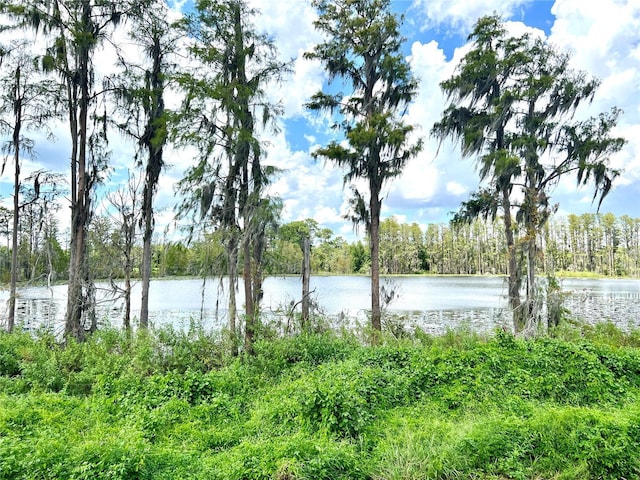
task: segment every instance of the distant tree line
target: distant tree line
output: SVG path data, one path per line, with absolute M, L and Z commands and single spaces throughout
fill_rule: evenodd
M 500 218 L 493 222 L 477 220 L 469 224 L 429 224 L 423 229 L 417 223 L 406 224 L 393 217 L 381 220 L 380 251 L 381 273 L 386 275 L 424 274 L 507 275 L 507 250 Z M 548 223 L 540 240 L 541 247 L 538 273 L 543 275 L 563 272 L 596 274 L 613 277 L 620 276 L 640 277 L 640 218 L 589 213 L 554 218 Z M 314 231 L 311 255 L 311 269 L 314 274 L 370 274 L 369 246 L 361 241 L 348 242 L 327 228 L 320 228 L 313 219 L 288 223 L 269 231 L 263 271 L 268 275 L 298 275 L 301 271 L 303 255 L 297 237 L 291 233 L 302 225 Z M 154 243 L 152 247 L 152 277 L 191 276 L 218 276 L 227 274 L 228 267 L 221 233 L 214 233 L 192 243 L 167 241 Z M 25 221 L 19 235 L 19 281 L 40 283 L 49 279 L 63 281 L 67 279 L 69 250 L 60 244 L 56 225 L 50 220 L 41 228 Z M 123 233 L 117 224 L 105 216 L 97 218 L 89 237 L 89 249 L 94 279 L 102 280 L 121 280 L 125 274 L 124 259 L 120 253 L 123 243 Z M 0 279 L 7 283 L 10 273 L 10 249 L 6 244 L 0 247 Z M 137 243 L 133 248 L 134 278 L 139 278 L 143 247 Z M 1 233 L 6 238 L 8 233 L 5 228 Z

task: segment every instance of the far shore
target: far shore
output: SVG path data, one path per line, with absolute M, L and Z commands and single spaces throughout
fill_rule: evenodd
M 424 272 L 420 273 L 386 274 L 381 274 L 381 278 L 420 277 L 485 277 L 489 278 L 502 277 L 506 278 L 506 274 L 492 274 L 488 273 L 474 274 L 460 274 Z M 586 271 L 579 272 L 567 271 L 559 271 L 555 273 L 555 277 L 561 279 L 577 278 L 594 279 L 629 280 L 640 279 L 640 277 L 628 276 L 609 276 Z M 67 284 L 67 280 L 57 280 L 52 282 L 42 281 L 19 282 L 17 288 L 36 287 L 40 287 L 52 285 L 62 285 Z M 312 272 L 311 276 L 326 277 L 369 277 L 370 273 L 352 273 Z M 191 280 L 204 279 L 202 276 L 153 276 L 150 281 L 167 280 Z M 123 282 L 124 278 L 97 278 L 93 280 L 97 283 L 109 282 L 111 280 Z M 286 278 L 289 277 L 297 277 L 301 274 L 292 274 L 279 274 L 265 275 L 265 278 L 274 277 Z M 0 289 L 9 289 L 9 282 L 0 285 Z M 139 282 L 141 277 L 133 277 L 131 282 Z M 546 274 L 537 274 L 538 279 L 546 278 Z M 206 279 L 216 279 L 220 276 L 208 276 Z

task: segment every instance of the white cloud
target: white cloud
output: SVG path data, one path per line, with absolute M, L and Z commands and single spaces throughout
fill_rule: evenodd
M 312 22 L 317 19 L 317 14 L 309 1 L 279 2 L 268 0 L 250 0 L 248 5 L 259 10 L 260 14 L 256 16 L 256 26 L 259 31 L 265 32 L 274 37 L 283 58 L 293 58 L 298 56 L 300 52 L 310 49 L 321 40 L 321 36 L 315 29 Z
M 425 203 L 430 201 L 437 192 L 440 178 L 440 174 L 433 162 L 430 162 L 425 156 L 420 156 L 409 163 L 405 168 L 401 176 L 393 181 L 391 189 L 392 194 L 396 195 L 405 200 L 417 200 Z
M 466 187 L 455 181 L 449 181 L 446 185 L 446 190 L 453 195 L 458 196 L 468 193 L 468 189 Z
M 326 206 L 322 206 L 315 209 L 314 213 L 311 218 L 314 218 L 321 225 L 341 223 L 343 220 L 342 216 L 339 213 L 335 208 Z
M 438 140 L 432 137 L 430 131 L 433 125 L 440 117 L 447 104 L 446 99 L 440 88 L 440 83 L 449 77 L 466 49 L 457 49 L 452 60 L 448 61 L 437 42 L 433 41 L 427 43 L 413 42 L 411 52 L 410 61 L 413 72 L 420 80 L 419 90 L 414 103 L 410 106 L 406 121 L 417 127 L 417 133 L 424 139 L 424 149 L 417 157 L 409 162 L 400 176 L 391 185 L 391 195 L 399 197 L 393 202 L 399 206 L 404 204 L 408 208 L 420 208 L 430 204 L 436 196 L 447 191 L 442 186 L 446 178 L 453 175 L 462 183 L 471 184 L 478 183 L 470 163 L 462 161 L 456 151 L 449 143 L 439 144 Z
M 614 134 L 626 138 L 628 142 L 625 149 L 611 159 L 611 166 L 625 171 L 614 184 L 614 190 L 602 205 L 606 210 L 608 203 L 621 202 L 615 198 L 617 188 L 640 183 L 640 3 L 636 0 L 603 0 L 596 2 L 585 2 L 578 0 L 556 0 L 551 11 L 556 17 L 549 40 L 559 48 L 570 53 L 572 66 L 600 79 L 601 84 L 591 105 L 582 108 L 578 119 L 608 111 L 615 106 L 624 110 Z M 590 203 L 592 198 L 587 194 Z
M 425 28 L 437 28 L 443 25 L 459 33 L 466 35 L 470 30 L 472 26 L 479 17 L 497 12 L 505 18 L 509 17 L 521 6 L 527 3 L 530 0 L 414 0 L 413 7 L 422 11 L 426 17 L 426 23 Z
M 309 100 L 312 95 L 321 90 L 325 77 L 323 68 L 317 60 L 309 60 L 302 57 L 303 50 L 300 50 L 300 54 L 293 63 L 293 72 L 287 76 L 286 80 L 283 84 L 275 86 L 271 91 L 270 96 L 276 101 L 282 102 L 284 109 L 284 117 L 289 118 L 297 115 L 308 116 L 309 114 L 307 110 L 304 106 Z
M 409 21 L 433 30 L 424 30 L 412 38 L 410 60 L 413 71 L 420 80 L 419 92 L 407 115 L 407 123 L 417 126 L 416 134 L 424 139 L 424 151 L 409 163 L 402 174 L 387 185 L 383 202 L 385 215 L 395 215 L 409 222 L 443 221 L 449 211 L 457 209 L 462 196 L 476 189 L 478 178 L 472 158 L 463 160 L 456 146 L 447 140 L 440 145 L 429 134 L 447 104 L 438 84 L 450 76 L 469 46 L 459 45 L 448 60 L 443 49 L 444 41 L 460 35 L 466 37 L 478 16 L 496 12 L 506 18 L 517 17 L 518 10 L 527 6 L 530 0 L 415 0 Z M 350 189 L 343 189 L 343 171 L 331 164 L 313 159 L 310 154 L 327 136 L 326 117 L 311 116 L 303 106 L 310 96 L 321 89 L 326 77 L 319 62 L 303 59 L 302 55 L 323 38 L 312 26 L 316 14 L 309 1 L 277 2 L 270 0 L 251 0 L 249 4 L 263 12 L 255 18 L 258 29 L 272 34 L 283 60 L 293 60 L 291 73 L 282 84 L 268 86 L 268 96 L 272 101 L 283 103 L 285 121 L 279 134 L 269 134 L 265 162 L 283 170 L 270 189 L 284 199 L 283 222 L 311 217 L 349 238 L 353 233 L 352 225 L 341 217 L 347 212 Z M 602 0 L 594 3 L 581 0 L 556 0 L 550 10 L 556 16 L 549 39 L 558 48 L 570 51 L 573 67 L 599 77 L 602 83 L 592 104 L 580 112 L 581 116 L 607 111 L 614 105 L 625 110 L 615 133 L 630 140 L 625 150 L 611 160 L 613 166 L 624 170 L 611 195 L 640 183 L 640 5 L 637 1 Z M 163 173 L 156 201 L 160 213 L 157 223 L 160 230 L 173 219 L 173 206 L 176 201 L 173 186 L 197 155 L 193 150 L 174 150 L 167 148 L 166 155 L 169 166 Z M 58 140 L 54 144 L 38 138 L 38 159 L 24 164 L 34 167 L 48 166 L 67 174 L 70 153 L 67 123 L 61 120 L 54 127 Z M 561 201 L 561 207 L 587 208 L 591 201 L 590 190 L 576 190 L 574 180 L 568 179 L 559 185 L 552 201 Z M 109 148 L 113 151 L 112 165 L 119 173 L 112 180 L 118 182 L 126 169 L 132 166 L 133 148 L 130 142 L 118 135 L 112 135 Z M 96 64 L 99 76 L 114 70 L 115 53 L 105 47 Z M 539 35 L 544 34 L 519 22 L 509 21 L 506 26 L 513 35 L 531 31 Z M 7 195 L 9 179 L 5 173 L 0 194 Z M 312 129 L 302 130 L 300 117 L 308 119 Z M 125 32 L 119 32 L 118 41 L 129 45 Z M 179 97 L 173 93 L 168 103 L 177 105 Z M 139 59 L 140 53 L 128 48 L 127 53 Z M 438 35 L 438 41 L 426 35 Z M 61 210 L 68 218 L 68 208 Z M 295 130 L 286 129 L 295 123 Z
M 282 218 L 283 222 L 313 218 L 321 224 L 337 230 L 339 224 L 342 220 L 339 207 L 343 199 L 342 182 L 342 172 L 331 164 L 313 159 L 308 151 L 292 151 L 286 140 L 284 130 L 278 134 L 271 136 L 264 163 L 276 166 L 283 171 L 269 188 L 269 194 L 279 196 L 283 199 L 283 211 Z
M 638 95 L 631 95 L 640 89 L 640 59 L 638 54 L 640 46 L 640 4 L 636 1 L 603 0 L 598 2 L 582 2 L 578 0 L 557 0 L 551 11 L 557 16 L 549 38 L 551 43 L 570 53 L 573 66 L 577 69 L 583 70 L 601 80 L 602 84 L 597 94 L 593 109 L 599 111 L 606 110 L 613 105 L 621 106 L 634 122 L 640 119 L 638 108 Z M 628 110 L 625 106 L 634 107 Z
M 313 21 L 317 18 L 317 14 L 309 1 L 279 2 L 268 0 L 251 0 L 248 4 L 260 12 L 255 19 L 257 30 L 265 32 L 273 38 L 277 46 L 280 58 L 286 62 L 291 62 L 292 72 L 286 76 L 284 83 L 270 86 L 268 96 L 275 102 L 283 102 L 285 118 L 301 115 L 307 115 L 303 104 L 315 93 L 321 89 L 325 76 L 321 64 L 317 61 L 303 58 L 304 53 L 311 50 L 322 38 L 313 25 Z

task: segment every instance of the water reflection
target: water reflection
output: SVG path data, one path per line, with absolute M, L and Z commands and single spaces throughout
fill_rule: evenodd
M 384 308 L 390 321 L 416 324 L 429 333 L 442 333 L 448 328 L 468 327 L 479 332 L 493 331 L 497 327 L 510 327 L 511 317 L 507 305 L 507 291 L 505 278 L 499 277 L 459 276 L 428 277 L 417 276 L 386 277 L 382 282 L 386 292 L 394 292 L 394 299 Z M 150 287 L 150 321 L 155 325 L 172 324 L 177 326 L 196 320 L 208 329 L 218 329 L 226 323 L 228 287 L 227 280 L 168 279 L 152 281 Z M 593 323 L 609 319 L 623 328 L 640 325 L 640 280 L 592 279 L 568 279 L 561 282 L 566 295 L 565 305 L 574 316 Z M 316 276 L 311 279 L 312 298 L 320 313 L 329 317 L 336 325 L 349 326 L 356 322 L 365 322 L 370 304 L 370 281 L 368 277 L 341 276 Z M 17 301 L 16 321 L 30 329 L 42 326 L 59 332 L 63 329 L 67 288 L 66 284 L 51 287 L 32 287 L 20 289 Z M 263 312 L 271 318 L 281 317 L 301 298 L 301 283 L 298 277 L 268 277 L 264 283 Z M 98 284 L 98 301 L 97 314 L 100 322 L 121 326 L 124 310 L 122 300 L 113 297 L 107 284 Z M 140 285 L 134 285 L 132 311 L 135 317 L 139 311 Z M 7 290 L 0 292 L 0 302 L 5 305 L 9 295 Z M 237 299 L 243 299 L 242 284 Z

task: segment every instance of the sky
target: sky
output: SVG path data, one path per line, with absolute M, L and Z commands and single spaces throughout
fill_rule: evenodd
M 439 84 L 453 74 L 456 66 L 469 47 L 465 40 L 479 16 L 497 13 L 503 18 L 509 31 L 516 35 L 529 31 L 544 37 L 559 50 L 570 53 L 572 67 L 599 79 L 601 83 L 592 103 L 579 109 L 575 117 L 580 120 L 618 106 L 623 111 L 613 135 L 625 137 L 628 142 L 623 150 L 611 158 L 611 166 L 623 171 L 599 210 L 640 218 L 640 0 L 413 0 L 392 2 L 394 11 L 405 15 L 403 51 L 420 83 L 418 94 L 408 110 L 406 121 L 414 126 L 424 142 L 423 151 L 406 165 L 403 174 L 386 184 L 383 197 L 382 218 L 394 216 L 401 222 L 417 223 L 424 228 L 431 223 L 445 223 L 478 186 L 478 177 L 473 159 L 463 159 L 456 145 L 447 141 L 441 145 L 430 134 L 431 127 L 440 117 L 447 104 Z M 279 167 L 282 171 L 271 187 L 271 192 L 283 200 L 282 223 L 310 218 L 349 241 L 362 237 L 363 229 L 356 233 L 351 222 L 345 219 L 350 191 L 343 184 L 344 170 L 312 156 L 312 152 L 333 138 L 327 121 L 306 110 L 304 105 L 312 95 L 327 85 L 327 76 L 319 62 L 302 58 L 323 38 L 312 26 L 316 13 L 308 0 L 248 0 L 260 13 L 255 19 L 257 28 L 273 37 L 282 59 L 292 61 L 292 71 L 282 84 L 269 87 L 268 94 L 272 101 L 281 102 L 285 113 L 279 121 L 279 132 L 263 136 L 266 147 L 264 163 Z M 174 185 L 193 161 L 193 152 L 168 149 L 167 159 L 170 166 L 162 175 L 156 201 L 158 233 L 167 225 L 173 225 L 175 194 Z M 592 202 L 593 192 L 589 187 L 576 188 L 575 179 L 566 179 L 552 193 L 552 202 L 559 204 L 558 216 L 596 212 L 598 206 Z M 26 168 L 47 168 L 67 172 L 69 154 L 64 131 L 60 125 L 58 141 L 50 143 L 42 139 L 36 143 L 37 159 L 25 160 Z M 116 135 L 111 140 L 113 175 L 104 188 L 115 188 L 132 162 L 132 151 L 125 139 Z M 11 193 L 11 172 L 10 168 L 0 179 L 0 198 L 9 198 Z M 99 68 L 108 71 L 113 57 L 106 52 L 99 62 Z M 68 209 L 62 209 L 62 215 L 68 216 Z

